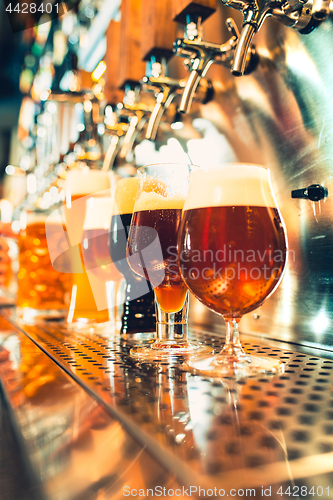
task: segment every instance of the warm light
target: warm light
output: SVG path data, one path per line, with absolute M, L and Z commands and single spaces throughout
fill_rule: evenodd
M 20 163 L 20 168 L 25 171 L 29 170 L 30 166 L 30 159 L 29 155 L 22 155 Z
M 50 91 L 48 90 L 43 90 L 40 95 L 41 102 L 42 101 L 46 101 L 48 98 L 50 94 Z
M 103 61 L 101 61 L 92 73 L 92 79 L 97 82 L 103 75 L 105 73 L 106 69 L 106 63 Z
M 14 233 L 18 233 L 20 230 L 20 221 L 13 221 L 12 225 L 11 226 L 12 230 Z
M 12 165 L 7 165 L 5 169 L 5 172 L 9 175 L 13 175 L 15 172 L 15 167 Z
M 183 123 L 179 121 L 180 122 L 175 122 L 171 124 L 171 128 L 174 130 L 181 130 L 184 126 L 184 124 Z
M 11 202 L 5 199 L 3 199 L 0 201 L 1 221 L 1 222 L 6 223 L 7 223 L 11 222 L 13 213 L 13 206 Z
M 37 189 L 37 182 L 35 174 L 32 173 L 27 175 L 27 191 L 29 194 L 33 194 L 36 193 Z
M 314 319 L 312 323 L 313 328 L 315 332 L 316 333 L 320 334 L 324 332 L 328 328 L 330 323 L 329 319 L 324 311 L 321 311 Z
M 93 107 L 92 102 L 89 100 L 85 100 L 83 104 L 84 110 L 87 113 L 91 112 Z

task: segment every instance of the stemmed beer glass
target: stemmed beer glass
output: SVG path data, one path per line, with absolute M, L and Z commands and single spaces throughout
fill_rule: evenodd
M 127 247 L 127 256 L 128 262 L 133 271 L 147 280 L 154 289 L 157 320 L 157 340 L 148 347 L 134 347 L 130 354 L 143 360 L 156 360 L 175 355 L 212 353 L 212 349 L 203 345 L 189 343 L 187 337 L 188 295 L 188 291 L 180 274 L 177 259 L 177 237 L 184 204 L 188 191 L 190 173 L 198 168 L 188 164 L 159 164 L 138 168 L 139 184 L 129 235 Z
M 225 346 L 218 355 L 210 358 L 189 360 L 188 366 L 194 373 L 217 377 L 247 377 L 262 373 L 276 373 L 284 367 L 278 360 L 249 355 L 242 348 L 239 337 L 239 321 L 243 315 L 256 309 L 271 295 L 281 281 L 287 258 L 287 242 L 284 224 L 272 191 L 268 169 L 256 165 L 236 163 L 206 170 L 192 172 L 188 196 L 185 202 L 178 241 L 179 265 L 183 279 L 190 291 L 208 308 L 223 316 L 227 326 Z

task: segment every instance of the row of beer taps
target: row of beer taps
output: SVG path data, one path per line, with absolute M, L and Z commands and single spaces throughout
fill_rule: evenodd
M 333 12 L 333 0 L 221 0 L 223 4 L 243 13 L 243 21 L 241 34 L 232 18 L 225 20 L 231 37 L 224 43 L 220 44 L 208 42 L 204 39 L 201 18 L 198 14 L 187 15 L 183 38 L 178 38 L 174 43 L 174 54 L 185 59 L 185 66 L 190 72 L 189 78 L 181 80 L 168 77 L 166 61 L 152 57 L 150 74 L 143 77 L 140 86 L 125 88 L 124 101 L 116 106 L 118 118 L 114 124 L 108 127 L 108 132 L 113 136 L 104 163 L 104 169 L 109 168 L 116 156 L 125 159 L 132 148 L 139 132 L 145 128 L 145 139 L 155 140 L 161 118 L 176 96 L 180 96 L 179 113 L 188 113 L 194 98 L 203 103 L 209 102 L 213 95 L 212 84 L 204 78 L 212 64 L 219 64 L 230 69 L 232 75 L 240 77 L 255 70 L 259 60 L 259 56 L 252 42 L 255 35 L 268 17 L 272 17 L 287 26 L 296 29 L 302 34 L 310 33 Z M 155 93 L 155 105 L 152 109 L 139 101 L 141 91 Z

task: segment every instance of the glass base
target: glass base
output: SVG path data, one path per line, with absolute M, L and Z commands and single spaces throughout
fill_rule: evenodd
M 213 354 L 214 350 L 212 348 L 202 344 L 188 343 L 190 342 L 180 343 L 166 340 L 165 342 L 157 341 L 148 347 L 135 347 L 131 349 L 130 354 L 133 357 L 145 362 L 161 361 L 172 357 L 189 356 L 206 356 Z
M 105 333 L 112 334 L 116 332 L 116 328 L 113 322 L 109 321 L 97 322 L 93 320 L 81 318 L 77 320 L 72 322 L 65 322 L 64 326 L 69 330 L 77 331 L 84 333 Z
M 156 339 L 156 332 L 139 332 L 135 333 L 124 333 L 120 335 L 121 340 L 125 343 L 129 345 L 134 345 L 143 344 L 145 345 L 154 343 Z
M 284 372 L 285 364 L 277 359 L 266 358 L 261 356 L 246 355 L 245 357 L 238 358 L 230 356 L 218 356 L 201 359 L 196 359 L 190 360 L 185 364 L 184 368 L 196 375 L 214 378 L 231 378 L 236 379 L 253 377 L 265 374 L 270 375 L 278 374 Z

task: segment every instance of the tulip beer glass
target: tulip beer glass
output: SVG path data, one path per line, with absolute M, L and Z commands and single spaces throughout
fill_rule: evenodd
M 241 317 L 259 307 L 274 291 L 281 280 L 287 257 L 287 242 L 284 224 L 272 191 L 268 168 L 249 164 L 230 164 L 225 166 L 205 170 L 199 170 L 191 174 L 189 193 L 184 205 L 183 216 L 178 240 L 179 264 L 183 279 L 189 289 L 202 303 L 225 319 L 227 329 L 225 345 L 217 356 L 200 360 L 190 360 L 188 364 L 191 370 L 198 374 L 220 377 L 246 377 L 262 373 L 277 373 L 283 366 L 278 360 L 245 354 L 240 342 L 238 327 Z
M 146 278 L 154 289 L 157 320 L 157 340 L 150 347 L 136 347 L 131 350 L 131 354 L 144 360 L 152 360 L 170 356 L 189 354 L 209 353 L 213 351 L 204 345 L 188 343 L 187 338 L 188 291 L 180 274 L 177 259 L 177 236 L 183 208 L 188 191 L 189 179 L 189 173 L 199 168 L 186 164 L 162 164 L 139 168 L 139 184 L 129 236 L 127 250 L 128 263 L 135 273 Z

